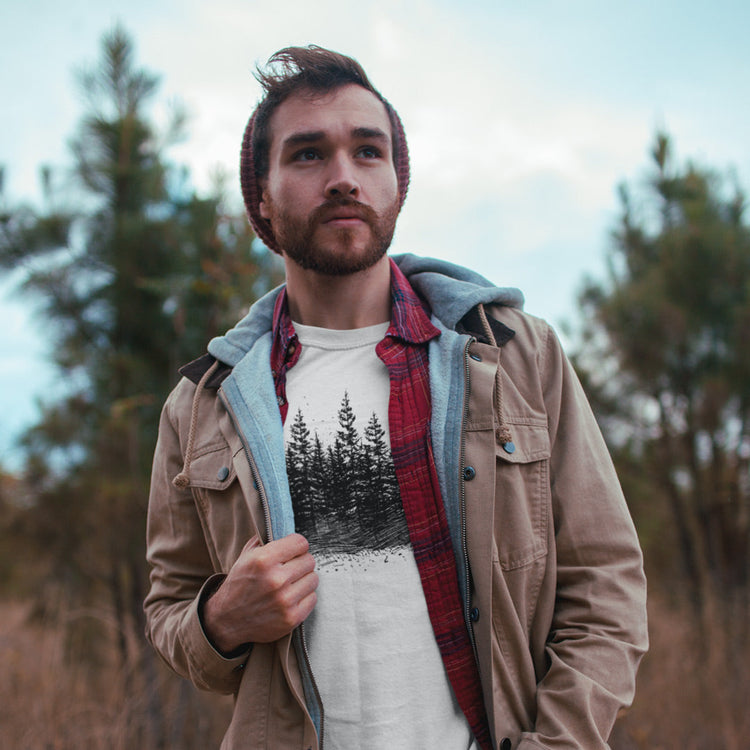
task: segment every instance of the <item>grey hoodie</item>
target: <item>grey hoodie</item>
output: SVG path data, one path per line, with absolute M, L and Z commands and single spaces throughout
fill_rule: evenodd
M 427 301 L 432 311 L 432 321 L 442 333 L 429 344 L 430 377 L 432 396 L 431 435 L 435 460 L 455 550 L 459 554 L 460 510 L 458 503 L 458 467 L 460 452 L 460 435 L 465 385 L 464 352 L 471 338 L 454 330 L 462 317 L 478 304 L 497 304 L 518 308 L 523 307 L 523 295 L 518 289 L 497 287 L 476 272 L 445 261 L 404 254 L 392 257 L 415 291 Z M 268 497 L 273 499 L 270 508 L 273 539 L 294 532 L 294 520 L 286 473 L 283 433 L 270 365 L 271 333 L 274 304 L 279 293 L 277 288 L 258 300 L 243 319 L 223 336 L 212 339 L 207 349 L 215 358 L 233 367 L 232 374 L 223 381 L 223 389 L 238 430 L 255 460 Z

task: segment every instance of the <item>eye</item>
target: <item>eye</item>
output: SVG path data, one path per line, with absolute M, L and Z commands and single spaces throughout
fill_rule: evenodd
M 368 159 L 377 159 L 382 157 L 382 153 L 380 149 L 374 146 L 363 146 L 358 150 L 357 155 L 363 158 Z
M 311 161 L 322 158 L 316 149 L 312 148 L 305 148 L 295 153 L 292 160 L 299 161 Z

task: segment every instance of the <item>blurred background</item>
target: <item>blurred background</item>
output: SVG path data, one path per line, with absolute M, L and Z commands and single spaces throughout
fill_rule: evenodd
M 158 413 L 181 364 L 203 353 L 208 339 L 232 325 L 256 298 L 281 280 L 278 262 L 253 236 L 243 214 L 237 172 L 242 131 L 260 93 L 251 72 L 281 46 L 315 43 L 355 56 L 402 117 L 410 146 L 413 180 L 392 248 L 464 263 L 498 284 L 521 287 L 528 311 L 553 323 L 578 369 L 614 456 L 642 542 L 650 584 L 651 650 L 643 662 L 635 704 L 617 720 L 612 748 L 747 749 L 750 745 L 750 637 L 750 237 L 744 192 L 750 181 L 750 53 L 746 44 L 750 6 L 740 2 L 525 2 L 365 1 L 352 7 L 330 2 L 223 0 L 208 2 L 29 1 L 0 4 L 0 99 L 4 113 L 0 149 L 0 653 L 0 746 L 28 748 L 218 748 L 229 706 L 169 675 L 143 641 L 142 601 L 145 591 L 144 518 Z

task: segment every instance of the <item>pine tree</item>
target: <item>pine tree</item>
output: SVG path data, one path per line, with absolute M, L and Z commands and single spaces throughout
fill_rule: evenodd
M 313 526 L 314 510 L 310 493 L 311 462 L 310 447 L 310 433 L 305 423 L 302 411 L 298 410 L 292 424 L 286 450 L 287 475 L 294 509 L 297 531 L 306 535 Z
M 391 453 L 385 438 L 385 430 L 373 412 L 365 431 L 365 443 L 367 447 L 369 459 L 368 465 L 369 479 L 367 507 L 368 523 L 379 546 L 383 547 L 409 543 L 398 483 Z
M 653 168 L 645 197 L 638 204 L 627 187 L 621 187 L 622 215 L 614 236 L 608 283 L 588 282 L 579 300 L 587 323 L 575 361 L 612 446 L 625 487 L 641 529 L 649 532 L 644 540 L 663 575 L 672 568 L 669 589 L 688 593 L 699 618 L 720 611 L 728 631 L 746 638 L 750 603 L 750 486 L 750 360 L 748 338 L 750 323 L 750 230 L 743 217 L 746 200 L 737 186 L 728 190 L 716 174 L 689 163 L 685 168 L 675 166 L 669 137 L 659 133 L 652 150 Z M 681 572 L 674 571 L 673 559 L 681 562 Z
M 339 428 L 336 434 L 333 453 L 338 471 L 343 481 L 337 483 L 339 492 L 336 501 L 339 511 L 339 518 L 345 521 L 346 527 L 353 538 L 360 534 L 361 521 L 360 508 L 364 501 L 364 489 L 361 472 L 362 468 L 362 447 L 360 437 L 355 426 L 356 417 L 350 403 L 348 393 L 345 391 L 338 414 Z
M 375 414 L 373 412 L 364 432 L 365 458 L 363 474 L 366 486 L 366 500 L 365 505 L 368 514 L 377 519 L 384 513 L 388 506 L 389 496 L 389 476 L 388 467 L 391 462 L 389 450 L 385 440 L 385 432 Z
M 144 532 L 150 470 L 161 404 L 177 378 L 176 367 L 203 352 L 207 338 L 264 288 L 265 261 L 251 249 L 252 233 L 224 211 L 220 196 L 199 200 L 166 161 L 165 150 L 181 133 L 184 119 L 177 114 L 166 133 L 156 131 L 148 109 L 157 89 L 157 77 L 135 66 L 133 41 L 118 27 L 103 38 L 101 62 L 80 78 L 88 108 L 74 141 L 75 172 L 63 203 L 51 172 L 45 171 L 45 210 L 17 209 L 4 214 L 0 236 L 0 265 L 25 270 L 24 290 L 37 302 L 53 338 L 55 365 L 65 386 L 62 398 L 46 403 L 40 421 L 25 435 L 27 506 L 22 514 L 28 540 L 45 566 L 44 587 L 59 587 L 68 606 L 100 604 L 108 599 L 115 618 L 124 679 L 137 679 L 136 664 L 153 677 L 152 652 L 145 644 L 142 604 L 147 585 Z M 77 626 L 69 643 L 76 657 L 95 653 L 93 634 Z M 144 746 L 141 738 L 132 737 L 132 746 Z M 132 684 L 127 693 L 139 692 Z
M 327 454 L 317 433 L 316 432 L 314 440 L 310 465 L 309 501 L 312 511 L 313 523 L 311 529 L 311 539 L 318 542 L 324 532 L 323 520 L 325 507 L 329 501 L 331 490 L 331 473 Z

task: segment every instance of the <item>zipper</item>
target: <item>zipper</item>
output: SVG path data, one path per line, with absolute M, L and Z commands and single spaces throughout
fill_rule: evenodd
M 470 612 L 470 569 L 467 545 L 466 500 L 464 471 L 465 467 L 465 425 L 468 417 L 470 389 L 469 354 L 469 347 L 476 339 L 471 336 L 464 347 L 464 360 L 465 382 L 463 408 L 461 428 L 461 436 L 459 462 L 459 472 L 460 488 L 459 495 L 461 522 L 461 541 L 464 570 L 464 579 L 466 583 L 466 598 L 464 604 L 464 616 L 476 663 L 479 664 L 477 647 Z
M 325 717 L 323 703 L 319 690 L 314 677 L 311 664 L 304 631 L 304 622 L 298 627 L 300 645 L 306 668 L 309 678 L 320 713 L 320 725 L 318 741 L 318 750 L 323 750 L 324 746 L 324 739 Z
M 267 496 L 256 464 L 249 449 L 245 438 L 238 426 L 237 419 L 222 390 L 219 388 L 218 395 L 220 400 L 227 412 L 243 447 L 244 453 L 250 467 L 252 477 L 261 500 L 266 527 L 267 542 L 273 541 L 273 533 L 269 506 Z M 318 742 L 319 750 L 323 750 L 324 742 L 324 711 L 321 696 L 313 674 L 304 632 L 304 623 L 298 627 L 300 647 L 305 664 L 306 671 L 308 675 L 320 713 L 320 726 Z

